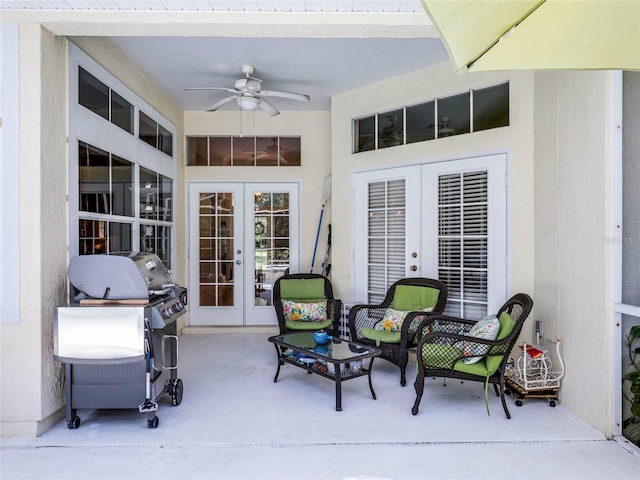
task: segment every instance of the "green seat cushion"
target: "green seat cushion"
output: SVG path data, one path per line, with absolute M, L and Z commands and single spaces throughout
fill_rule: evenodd
M 322 278 L 314 278 L 312 279 L 285 279 L 280 281 L 280 298 L 284 299 L 297 301 L 303 303 L 310 303 L 325 300 L 325 280 Z
M 510 334 L 515 326 L 515 321 L 506 311 L 500 314 L 499 320 L 500 324 L 500 329 L 496 340 L 500 340 L 504 338 Z M 486 366 L 490 376 L 498 369 L 498 368 L 504 356 L 500 355 L 501 356 L 493 356 L 485 358 Z
M 470 364 L 468 364 L 461 360 L 457 362 L 454 366 L 454 370 L 456 371 L 484 377 L 490 376 L 493 372 L 489 372 L 487 367 L 486 362 L 489 358 L 503 358 L 501 357 L 490 357 L 481 359 L 477 362 Z
M 399 344 L 401 337 L 401 332 L 391 332 L 384 330 L 378 330 L 370 328 L 362 328 L 360 334 L 365 338 L 376 342 L 376 345 L 383 343 Z
M 397 310 L 406 311 L 423 310 L 430 307 L 435 307 L 438 301 L 440 291 L 435 288 L 411 285 L 396 285 L 393 300 L 393 308 Z
M 331 318 L 323 321 L 305 322 L 297 321 L 285 320 L 285 325 L 287 329 L 294 330 L 315 331 L 328 328 L 332 326 Z

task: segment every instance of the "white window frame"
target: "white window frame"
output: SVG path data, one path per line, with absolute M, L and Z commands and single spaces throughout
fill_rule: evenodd
M 69 184 L 69 253 L 71 257 L 78 255 L 79 218 L 114 221 L 132 224 L 132 250 L 138 250 L 140 246 L 140 233 L 139 228 L 141 223 L 167 226 L 171 226 L 171 265 L 175 267 L 177 259 L 175 246 L 177 239 L 176 205 L 175 196 L 177 188 L 177 127 L 81 50 L 75 45 L 69 42 Z M 125 217 L 79 212 L 78 197 L 78 141 L 81 141 L 132 162 L 135 166 L 134 187 L 139 184 L 138 167 L 144 167 L 171 179 L 173 183 L 173 220 L 169 223 L 139 218 L 139 195 L 134 196 L 134 217 Z M 134 130 L 133 135 L 81 105 L 78 101 L 78 66 L 84 69 L 128 101 L 134 106 Z M 172 148 L 173 156 L 169 156 L 138 138 L 140 110 L 169 131 L 172 135 Z

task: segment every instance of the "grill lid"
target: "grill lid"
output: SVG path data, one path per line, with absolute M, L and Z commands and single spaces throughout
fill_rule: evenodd
M 68 271 L 69 280 L 74 287 L 88 297 L 117 300 L 128 299 L 148 299 L 151 294 L 159 293 L 173 285 L 169 274 L 158 256 L 150 253 L 128 252 L 120 252 L 106 255 L 85 255 L 74 257 L 70 260 Z

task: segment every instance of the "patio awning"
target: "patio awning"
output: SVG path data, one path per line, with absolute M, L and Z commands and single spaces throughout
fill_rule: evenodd
M 425 10 L 439 31 L 456 69 L 460 71 L 535 70 L 593 69 L 640 70 L 640 0 L 481 0 L 459 1 L 422 0 Z

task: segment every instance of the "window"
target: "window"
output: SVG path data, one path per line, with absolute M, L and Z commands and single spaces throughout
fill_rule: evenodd
M 171 179 L 144 167 L 137 167 L 140 181 L 136 189 L 134 185 L 135 164 L 84 142 L 78 142 L 79 234 L 78 251 L 80 255 L 108 253 L 135 250 L 157 254 L 169 269 L 171 262 L 171 232 L 173 183 Z M 135 249 L 133 236 L 134 228 L 140 230 L 140 247 Z M 138 192 L 140 208 L 138 215 L 134 214 L 134 195 Z M 119 217 L 129 217 L 128 221 Z
M 353 153 L 368 151 L 468 133 L 505 126 L 509 126 L 509 82 L 503 84 L 440 98 L 387 112 L 354 119 L 352 123 Z
M 146 143 L 168 155 L 172 156 L 173 141 L 172 134 L 165 128 L 142 111 L 139 111 L 139 138 Z
M 509 83 L 473 91 L 473 130 L 478 131 L 505 126 L 509 126 Z
M 108 121 L 118 126 L 128 133 L 133 134 L 133 122 L 134 108 L 132 104 L 116 92 L 112 90 L 106 85 L 82 67 L 78 67 L 78 103 Z
M 404 121 L 403 110 L 399 109 L 381 114 L 378 115 L 378 148 L 384 148 L 404 144 Z
M 69 149 L 69 248 L 70 256 L 123 251 L 138 251 L 156 253 L 169 270 L 175 261 L 173 249 L 175 238 L 173 203 L 176 164 L 172 154 L 176 128 L 149 105 L 74 45 L 69 44 L 69 136 L 76 144 Z M 143 146 L 139 138 L 155 147 L 150 149 Z
M 375 116 L 369 116 L 354 121 L 353 131 L 354 144 L 355 142 L 354 153 L 373 150 L 376 148 L 376 137 Z
M 245 136 L 241 137 L 219 136 L 187 136 L 187 166 L 301 166 L 301 138 L 292 136 L 277 136 L 263 137 Z

